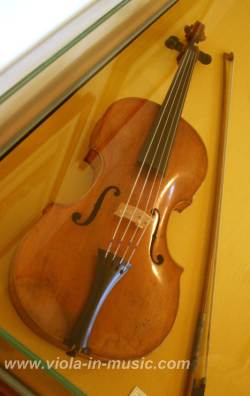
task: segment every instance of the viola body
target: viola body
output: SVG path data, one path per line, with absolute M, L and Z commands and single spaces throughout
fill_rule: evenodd
M 158 111 L 160 106 L 150 101 L 136 98 L 126 98 L 113 103 L 96 125 L 91 137 L 89 152 L 85 160 L 93 169 L 93 184 L 87 193 L 77 202 L 71 205 L 63 205 L 53 204 L 26 235 L 17 252 L 11 267 L 10 278 L 10 290 L 12 300 L 19 314 L 28 326 L 45 339 L 65 349 L 64 344 L 83 308 L 91 289 L 95 273 L 97 250 L 107 248 L 120 218 L 115 214 L 120 204 L 127 202 L 133 184 L 138 174 L 138 157 Z M 182 268 L 174 261 L 169 252 L 166 239 L 166 230 L 171 210 L 180 211 L 190 204 L 193 196 L 205 177 L 207 165 L 206 149 L 196 131 L 182 119 L 179 123 L 166 173 L 162 176 L 157 176 L 156 185 L 160 190 L 156 203 L 152 200 L 149 206 L 157 210 L 158 216 L 153 216 L 131 260 L 132 267 L 106 298 L 95 321 L 89 344 L 92 356 L 104 359 L 131 359 L 141 357 L 149 353 L 163 341 L 173 325 L 178 309 L 180 282 Z M 127 247 L 132 248 L 131 241 L 136 225 L 132 223 L 119 249 L 120 257 Z M 141 172 L 131 203 L 134 207 L 145 182 L 146 172 Z M 151 173 L 139 208 L 143 209 L 155 180 L 155 172 Z M 122 220 L 119 235 L 113 242 L 112 251 L 116 249 L 129 220 Z M 81 226 L 72 221 L 72 213 L 81 213 L 81 221 L 86 220 L 86 224 Z M 156 263 L 160 255 L 163 259 L 163 263 Z

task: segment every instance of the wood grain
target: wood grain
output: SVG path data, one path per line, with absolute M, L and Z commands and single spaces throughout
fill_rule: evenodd
M 121 202 L 126 202 L 138 172 L 137 158 L 159 108 L 157 104 L 143 99 L 127 98 L 114 103 L 97 123 L 92 135 L 89 152 L 86 159 L 95 171 L 93 185 L 86 195 L 73 205 L 53 205 L 27 234 L 18 249 L 10 270 L 10 290 L 12 300 L 19 314 L 28 326 L 41 336 L 51 342 L 63 347 L 63 341 L 69 334 L 87 298 L 93 279 L 98 248 L 107 248 L 118 220 L 114 213 Z M 173 209 L 181 211 L 191 202 L 194 194 L 205 177 L 207 162 L 206 150 L 200 138 L 192 127 L 182 119 L 179 124 L 167 171 L 162 184 L 159 177 L 155 186 L 160 186 L 160 195 L 155 205 L 162 215 L 153 253 L 164 255 L 163 265 L 156 265 L 152 260 L 150 254 L 150 245 L 155 226 L 155 220 L 148 227 L 132 260 L 132 268 L 108 296 L 96 320 L 90 340 L 90 346 L 93 355 L 105 359 L 129 359 L 141 357 L 149 353 L 161 343 L 170 331 L 177 313 L 179 297 L 179 281 L 183 269 L 170 256 L 166 240 L 166 232 L 169 216 Z M 83 217 L 87 218 L 100 194 L 106 187 L 116 185 L 122 191 L 119 197 L 109 193 L 95 219 L 89 226 L 80 227 L 73 223 L 71 216 L 73 212 L 81 212 Z M 130 204 L 135 206 L 144 184 L 145 175 L 143 171 Z M 148 180 L 141 206 L 145 205 L 154 179 L 154 173 Z M 131 226 L 119 253 L 122 255 L 134 231 L 134 226 Z M 120 237 L 127 224 L 124 220 L 119 235 Z M 153 196 L 150 205 L 154 203 Z M 117 246 L 115 241 L 113 251 Z

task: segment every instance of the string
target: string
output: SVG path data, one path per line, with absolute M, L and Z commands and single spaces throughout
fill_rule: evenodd
M 180 99 L 178 105 L 179 107 L 174 118 L 173 117 L 170 127 L 170 131 L 174 123 L 173 121 L 175 121 L 175 127 L 173 128 L 173 132 L 171 141 L 168 153 L 168 156 L 165 163 L 164 168 L 158 188 L 158 190 L 152 207 L 155 207 L 157 202 L 160 190 L 168 163 L 169 157 L 171 150 L 172 145 L 175 137 L 175 131 L 176 131 L 179 119 L 179 116 L 181 113 L 184 103 L 180 107 L 181 101 Z M 149 205 L 156 181 L 161 168 L 162 162 L 164 158 L 166 151 L 168 147 L 168 138 L 165 143 L 163 151 L 161 155 L 160 161 L 158 165 L 157 171 L 155 174 L 154 180 L 151 189 L 142 218 L 142 222 L 145 215 Z M 139 228 L 138 224 L 137 227 L 129 243 L 130 244 L 132 243 L 139 229 Z M 191 77 L 192 72 L 189 76 L 189 79 L 185 90 L 184 91 L 184 95 L 186 94 L 189 84 Z M 189 67 L 188 72 L 189 74 L 189 70 L 192 66 L 192 71 L 195 63 L 192 63 L 195 57 L 194 55 Z M 143 235 L 144 235 L 144 231 L 143 233 L 136 245 L 134 249 L 136 249 L 138 246 Z M 129 245 L 124 253 L 122 260 L 125 259 L 126 254 L 129 248 Z M 187 77 L 184 82 L 186 83 Z M 188 73 L 187 76 L 185 76 L 188 77 Z M 170 134 L 169 137 L 170 139 Z
M 142 217 L 142 222 L 143 220 L 146 212 L 151 198 L 158 175 L 160 171 L 162 162 L 167 151 L 169 139 L 171 138 L 171 134 L 169 133 L 165 142 L 164 146 L 158 166 L 157 170 L 155 173 L 154 181 L 153 181 L 150 193 L 149 194 L 143 216 Z M 130 240 L 129 244 L 124 253 L 122 260 L 126 255 L 127 251 L 129 250 L 129 246 L 133 241 L 139 229 L 139 228 L 138 224 L 136 228 L 132 237 Z M 194 55 L 193 58 L 191 56 L 191 61 L 186 74 L 184 84 L 185 86 L 190 67 L 191 66 L 194 59 Z M 173 126 L 176 114 L 178 115 L 180 111 L 177 111 L 174 116 L 170 125 L 169 130 L 171 131 L 172 126 Z M 164 176 L 168 161 L 168 158 L 167 158 L 162 176 L 161 181 L 162 182 Z M 170 153 L 172 145 L 174 138 L 174 128 L 172 131 L 173 135 L 170 146 L 169 150 L 169 154 Z M 178 93 L 179 87 L 174 98 L 172 105 L 173 105 L 177 96 L 178 99 L 179 91 Z M 177 109 L 179 105 L 180 105 L 182 96 L 179 96 L 180 100 L 177 103 Z M 166 128 L 166 126 L 168 122 L 169 117 L 168 117 L 164 127 L 164 131 Z M 133 216 L 132 215 L 131 221 L 133 220 Z M 179 93 L 183 95 L 183 92 Z M 179 117 L 179 115 L 177 119 L 178 122 Z M 180 83 L 180 87 L 182 88 L 181 85 Z M 159 193 L 159 188 L 158 191 Z M 158 193 L 156 196 L 157 197 Z M 154 204 L 153 207 L 155 206 Z
M 123 234 L 121 238 L 114 254 L 115 255 L 115 257 L 118 252 L 119 248 L 125 237 L 134 218 L 134 216 L 138 208 L 144 192 L 146 186 L 151 172 L 152 167 L 154 162 L 157 157 L 158 149 L 159 151 L 160 144 L 164 135 L 165 128 L 169 120 L 170 114 L 175 102 L 176 96 L 178 99 L 179 90 L 182 84 L 182 80 L 185 75 L 185 71 L 184 71 L 179 83 L 179 85 L 176 91 L 170 107 L 164 127 L 162 128 L 162 132 L 155 151 L 154 154 L 153 159 L 150 165 L 149 170 L 146 177 L 137 202 L 135 207 L 134 208 L 131 216 Z M 170 137 L 170 134 L 168 134 L 165 144 L 167 143 Z M 188 58 L 187 62 L 187 64 L 189 60 Z
M 168 104 L 169 100 L 170 99 L 168 99 L 162 111 L 154 132 L 153 136 L 150 143 L 148 147 L 141 166 L 129 196 L 127 202 L 124 207 L 122 214 L 118 223 L 115 230 L 106 252 L 106 258 L 111 248 L 114 240 L 119 229 L 125 213 L 129 204 L 134 191 L 137 184 L 140 176 L 147 157 L 154 140 L 159 127 L 166 108 Z M 189 59 L 190 52 L 186 50 L 186 53 L 182 59 L 182 61 L 178 71 L 176 75 L 176 78 L 172 87 L 170 94 L 174 89 L 177 82 L 186 62 L 186 59 Z M 115 258 L 116 252 L 117 254 L 117 248 L 116 251 L 113 258 Z M 120 245 L 122 241 L 120 241 L 118 247 L 118 249 Z M 162 137 L 164 130 L 163 131 L 160 137 Z M 149 169 L 148 175 L 149 173 L 151 169 Z M 171 97 L 170 95 L 169 98 Z M 129 224 L 130 225 L 131 221 Z
M 155 207 L 158 199 L 161 187 L 163 181 L 169 158 L 174 140 L 177 127 L 180 115 L 182 111 L 184 104 L 182 97 L 186 98 L 185 97 L 188 89 L 192 74 L 195 63 L 194 61 L 197 57 L 197 53 L 193 53 L 193 56 L 190 63 L 185 80 L 184 89 L 181 93 L 180 99 L 179 99 L 176 112 L 173 118 L 170 126 L 170 130 L 174 126 L 170 145 L 167 158 L 165 162 L 164 167 L 154 202 L 153 207 Z M 150 201 L 154 188 L 157 178 L 160 172 L 161 167 L 166 151 L 168 148 L 168 140 L 171 138 L 170 133 L 165 143 L 158 166 L 150 192 L 146 205 L 142 219 L 144 218 L 149 205 Z M 125 258 L 130 246 L 134 240 L 139 229 L 139 225 L 138 224 L 129 242 L 129 244 L 126 249 L 120 262 L 122 262 Z M 133 249 L 131 254 L 128 259 L 128 263 L 130 261 L 137 247 L 138 247 L 147 227 L 145 227 L 142 233 Z M 182 94 L 184 90 L 184 95 Z M 175 120 L 175 126 L 174 124 Z

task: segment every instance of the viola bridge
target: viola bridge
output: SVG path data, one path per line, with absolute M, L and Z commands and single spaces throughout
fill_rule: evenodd
M 131 205 L 126 204 L 122 202 L 114 213 L 114 214 L 120 218 L 125 218 L 130 221 L 137 225 L 139 228 L 144 229 L 149 223 L 153 221 L 153 218 L 148 213 L 141 209 L 135 207 Z

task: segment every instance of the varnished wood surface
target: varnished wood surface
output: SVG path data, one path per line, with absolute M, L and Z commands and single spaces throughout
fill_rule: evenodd
M 111 106 L 97 124 L 91 138 L 90 149 L 87 159 L 96 171 L 92 187 L 80 201 L 68 206 L 54 204 L 27 234 L 20 245 L 11 268 L 10 279 L 11 298 L 19 314 L 29 327 L 46 339 L 61 346 L 63 339 L 67 337 L 87 298 L 93 278 L 98 247 L 106 249 L 119 219 L 113 214 L 121 202 L 126 202 L 138 171 L 137 157 L 159 107 L 153 102 L 135 98 L 129 98 L 118 101 Z M 105 302 L 97 318 L 90 340 L 90 347 L 94 355 L 105 359 L 112 358 L 121 359 L 136 358 L 149 353 L 162 342 L 172 327 L 178 307 L 179 295 L 179 280 L 182 269 L 171 257 L 166 242 L 166 228 L 170 213 L 174 209 L 180 211 L 189 204 L 205 176 L 207 164 L 206 150 L 200 138 L 190 125 L 181 119 L 167 170 L 156 205 L 161 214 L 161 221 L 153 253 L 164 255 L 164 263 L 159 266 L 152 262 L 149 251 L 150 243 L 155 226 L 155 221 L 148 228 L 132 260 L 133 267 L 113 290 Z M 121 196 L 115 197 L 111 192 L 107 195 L 95 220 L 89 226 L 79 227 L 71 221 L 72 212 L 79 211 L 86 219 L 98 197 L 105 187 L 115 185 L 121 190 Z M 145 175 L 141 174 L 131 205 L 135 205 L 143 185 Z M 141 206 L 145 203 L 154 178 L 149 179 Z M 125 239 L 124 250 L 133 233 L 135 227 L 131 227 Z M 124 231 L 127 223 L 123 222 L 120 232 Z
M 175 54 L 164 47 L 164 40 L 173 33 L 181 37 L 184 25 L 198 19 L 206 24 L 208 39 L 202 48 L 213 56 L 213 63 L 209 66 L 197 65 L 184 110 L 184 118 L 193 125 L 202 137 L 208 151 L 208 173 L 191 206 L 181 213 L 172 212 L 167 231 L 169 248 L 175 260 L 185 268 L 180 283 L 181 290 L 178 313 L 174 326 L 165 341 L 148 358 L 156 362 L 163 360 L 189 359 L 191 352 L 191 343 L 195 326 L 210 232 L 211 213 L 215 182 L 219 124 L 219 101 L 221 89 L 221 51 L 235 51 L 235 72 L 226 161 L 225 186 L 222 208 L 222 225 L 220 231 L 214 307 L 209 358 L 207 396 L 248 396 L 250 386 L 249 361 L 249 263 L 250 187 L 248 181 L 250 139 L 248 125 L 249 94 L 247 88 L 250 84 L 249 64 L 250 58 L 246 56 L 248 46 L 250 2 L 198 0 L 193 2 L 182 0 L 165 15 L 155 23 L 77 93 L 6 158 L 0 165 L 1 248 L 0 283 L 1 306 L 4 313 L 1 317 L 1 326 L 15 336 L 26 346 L 45 359 L 65 358 L 65 352 L 38 337 L 20 320 L 10 301 L 7 287 L 9 263 L 20 240 L 30 227 L 33 220 L 39 217 L 45 205 L 52 200 L 70 203 L 82 196 L 89 184 L 89 173 L 87 168 L 79 169 L 79 163 L 85 154 L 89 135 L 96 121 L 110 104 L 119 98 L 132 95 L 151 99 L 161 104 L 176 69 Z M 149 396 L 183 396 L 186 370 L 86 370 L 69 370 L 58 370 L 70 381 L 88 394 L 94 396 L 126 396 L 136 384 Z M 71 139 L 74 149 L 71 162 L 65 153 Z M 69 163 L 65 178 L 64 166 Z M 92 106 L 87 95 L 92 94 Z
M 7 384 L 0 380 L 0 396 L 18 396 L 18 393 L 16 392 L 7 385 Z

